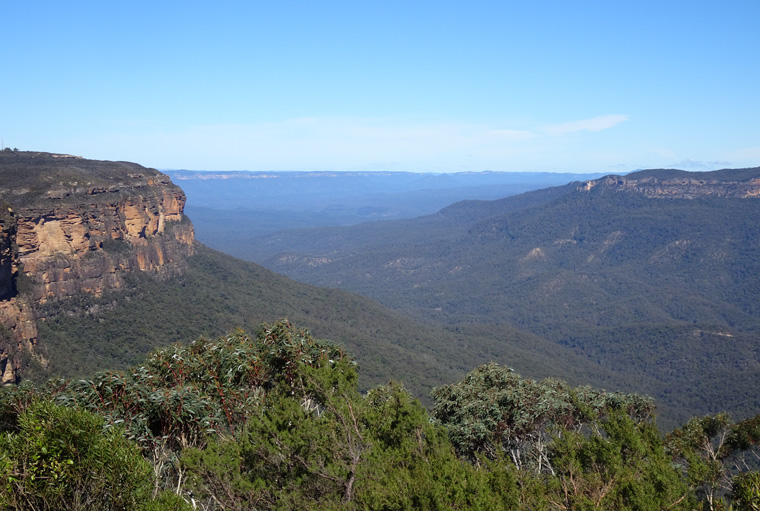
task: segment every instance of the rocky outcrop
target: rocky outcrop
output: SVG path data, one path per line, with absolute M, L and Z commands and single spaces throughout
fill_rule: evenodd
M 667 198 L 692 199 L 708 196 L 727 198 L 760 198 L 760 168 L 754 169 L 734 169 L 710 172 L 690 172 L 671 170 L 652 170 L 633 173 L 626 176 L 607 176 L 598 180 L 588 181 L 578 187 L 578 191 L 607 191 L 636 193 L 652 198 Z
M 37 340 L 37 332 L 35 318 L 32 308 L 23 297 L 17 296 L 16 281 L 19 263 L 16 243 L 17 225 L 15 215 L 8 204 L 0 201 L 0 384 L 15 383 L 18 379 L 21 362 L 25 355 L 34 357 Z M 41 358 L 40 362 L 45 363 Z
M 194 233 L 192 225 L 183 214 L 185 193 L 160 172 L 131 163 L 94 161 L 66 155 L 23 152 L 0 152 L 0 197 L 11 204 L 0 207 L 0 322 L 4 330 L 0 338 L 0 375 L 4 382 L 17 379 L 18 353 L 34 352 L 37 341 L 35 322 L 41 304 L 85 293 L 97 295 L 121 289 L 129 272 L 151 272 L 161 277 L 170 277 L 184 272 L 186 258 L 194 252 Z
M 38 339 L 35 314 L 32 306 L 22 297 L 19 296 L 0 301 L 0 384 L 18 383 L 21 371 L 27 360 L 35 359 L 44 367 L 47 363 L 44 357 L 37 349 Z
M 147 271 L 170 274 L 181 271 L 185 258 L 193 252 L 194 235 L 192 225 L 182 215 L 185 199 L 180 189 L 165 183 L 156 183 L 134 190 L 135 194 L 125 197 L 115 196 L 112 203 L 102 201 L 55 205 L 51 209 L 39 206 L 22 209 L 18 214 L 17 240 L 19 259 L 25 274 L 33 280 L 33 296 L 39 303 L 85 292 L 99 295 L 108 290 L 119 289 L 123 281 L 123 274 L 134 271 Z

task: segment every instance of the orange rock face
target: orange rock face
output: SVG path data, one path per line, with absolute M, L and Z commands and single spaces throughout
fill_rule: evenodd
M 37 333 L 35 317 L 33 311 L 24 298 L 16 296 L 15 280 L 18 266 L 18 256 L 15 244 L 17 225 L 15 216 L 7 203 L 0 203 L 0 328 L 0 376 L 0 384 L 14 383 L 18 380 L 19 356 L 24 350 L 34 356 L 34 348 L 37 343 Z M 39 359 L 44 364 L 45 360 Z
M 192 226 L 183 216 L 185 197 L 180 189 L 169 182 L 152 179 L 147 183 L 135 187 L 126 194 L 124 187 L 119 187 L 118 193 L 113 193 L 113 202 L 106 201 L 108 192 L 103 193 L 97 201 L 61 202 L 51 201 L 49 209 L 37 205 L 18 211 L 16 243 L 18 247 L 18 258 L 24 273 L 35 283 L 35 297 L 40 303 L 84 292 L 98 294 L 122 287 L 122 273 L 133 271 L 161 271 L 180 264 L 193 252 L 194 234 Z M 126 244 L 116 251 L 114 243 Z
M 37 358 L 45 366 L 47 361 L 34 351 L 37 344 L 37 331 L 36 322 L 33 310 L 23 299 L 16 297 L 0 301 L 0 322 L 11 334 L 11 338 L 0 344 L 0 385 L 18 382 L 20 365 L 19 361 L 21 353 L 26 352 Z
M 100 162 L 44 153 L 21 153 L 10 155 L 0 153 L 0 324 L 6 329 L 0 335 L 0 384 L 17 380 L 18 353 L 23 349 L 33 353 L 37 343 L 36 306 L 51 300 L 60 300 L 82 293 L 99 294 L 124 287 L 124 277 L 130 272 L 146 271 L 168 276 L 183 272 L 186 258 L 193 254 L 195 239 L 192 225 L 183 214 L 185 195 L 168 177 L 155 170 L 124 162 Z M 18 295 L 15 284 L 20 271 L 31 284 L 22 296 Z

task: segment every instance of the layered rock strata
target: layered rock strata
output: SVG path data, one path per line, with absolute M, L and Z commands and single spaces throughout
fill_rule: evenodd
M 184 259 L 193 252 L 194 235 L 192 225 L 183 217 L 184 195 L 178 187 L 168 187 L 167 183 L 155 183 L 142 189 L 134 189 L 135 195 L 123 198 L 115 195 L 112 203 L 96 202 L 67 205 L 51 204 L 52 208 L 38 207 L 25 208 L 18 213 L 17 243 L 19 260 L 24 272 L 33 282 L 33 296 L 39 303 L 85 292 L 99 295 L 108 290 L 118 289 L 122 286 L 124 273 L 135 271 L 147 271 L 169 273 L 181 271 Z
M 98 295 L 123 288 L 125 276 L 131 272 L 144 271 L 167 277 L 183 272 L 185 259 L 194 251 L 194 234 L 192 225 L 183 214 L 185 194 L 160 172 L 127 162 L 101 162 L 53 153 L 0 152 L 0 197 L 10 204 L 12 212 L 4 205 L 6 213 L 0 217 L 0 323 L 4 329 L 6 341 L 0 347 L 0 376 L 5 382 L 17 379 L 18 354 L 24 350 L 34 352 L 37 341 L 35 321 L 37 307 L 45 302 L 64 299 L 82 293 Z
M 37 342 L 37 332 L 35 318 L 32 308 L 25 298 L 17 295 L 16 281 L 19 264 L 17 248 L 15 241 L 17 233 L 17 222 L 13 211 L 7 203 L 0 201 L 0 384 L 15 383 L 18 379 L 18 371 L 23 355 L 34 356 Z
M 626 176 L 607 176 L 598 180 L 588 181 L 578 188 L 582 191 L 589 191 L 593 189 L 602 189 L 620 192 L 630 192 L 637 193 L 650 198 L 666 198 L 693 199 L 701 197 L 710 196 L 725 198 L 760 198 L 760 177 L 758 177 L 758 169 L 733 169 L 721 171 L 697 173 L 674 170 L 650 170 L 632 173 Z

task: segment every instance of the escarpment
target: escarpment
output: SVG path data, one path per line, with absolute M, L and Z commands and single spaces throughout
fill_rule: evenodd
M 48 153 L 0 151 L 0 199 L 6 202 L 0 214 L 0 325 L 0 360 L 6 361 L 0 368 L 3 383 L 16 380 L 22 352 L 33 354 L 43 363 L 42 351 L 37 350 L 35 319 L 40 319 L 39 305 L 85 293 L 97 295 L 121 289 L 129 272 L 150 272 L 166 278 L 183 273 L 186 258 L 194 252 L 194 234 L 192 225 L 183 214 L 185 195 L 168 177 L 155 170 L 131 163 L 98 161 Z
M 18 380 L 20 367 L 24 359 L 35 356 L 35 347 L 37 343 L 37 330 L 33 309 L 24 297 L 18 296 L 17 289 L 17 282 L 19 263 L 16 243 L 17 225 L 16 218 L 9 204 L 0 200 L 0 384 L 14 383 Z M 45 359 L 38 357 L 43 364 Z
M 601 190 L 607 191 L 637 193 L 650 198 L 663 198 L 692 199 L 710 196 L 724 198 L 760 198 L 760 168 L 749 168 L 747 169 L 730 169 L 719 171 L 697 173 L 671 169 L 651 170 L 641 171 L 622 176 L 613 175 L 583 183 L 578 189 L 582 191 Z
M 166 183 L 154 184 L 135 188 L 134 195 L 123 197 L 115 194 L 113 202 L 83 200 L 77 204 L 53 204 L 48 208 L 40 206 L 26 208 L 18 212 L 17 242 L 19 258 L 24 274 L 31 279 L 34 299 L 40 303 L 84 292 L 99 294 L 122 287 L 124 273 L 134 271 L 150 271 L 168 275 L 182 271 L 183 260 L 193 252 L 193 227 L 182 215 L 185 197 L 179 189 Z

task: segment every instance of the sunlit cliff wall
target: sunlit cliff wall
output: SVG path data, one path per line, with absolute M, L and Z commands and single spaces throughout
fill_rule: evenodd
M 192 225 L 183 214 L 185 195 L 168 177 L 155 170 L 125 162 L 102 162 L 53 153 L 0 152 L 0 199 L 6 202 L 0 213 L 0 309 L 0 376 L 4 384 L 19 378 L 16 369 L 23 351 L 34 353 L 37 341 L 36 326 L 37 306 L 52 300 L 63 300 L 81 293 L 101 294 L 123 288 L 126 274 L 139 271 L 150 272 L 166 278 L 183 273 L 185 260 L 194 251 L 194 234 Z M 42 354 L 35 354 L 43 364 Z

